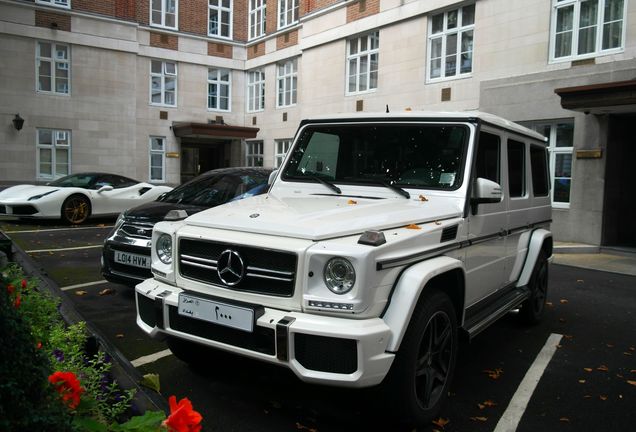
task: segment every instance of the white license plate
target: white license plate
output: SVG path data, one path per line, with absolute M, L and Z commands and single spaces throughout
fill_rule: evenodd
M 119 251 L 115 251 L 115 257 L 114 255 L 115 262 L 132 266 L 143 268 L 150 268 L 150 257 L 142 255 L 124 252 Z
M 181 315 L 199 319 L 229 327 L 238 329 L 249 332 L 253 332 L 253 321 L 254 313 L 253 309 L 231 305 L 214 301 L 191 296 L 181 293 L 179 297 L 178 313 Z

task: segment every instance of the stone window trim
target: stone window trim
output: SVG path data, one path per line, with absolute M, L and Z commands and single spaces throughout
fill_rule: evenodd
M 356 95 L 374 92 L 377 90 L 378 81 L 379 59 L 379 30 L 370 32 L 347 40 L 347 63 L 346 70 L 347 82 L 345 87 L 346 91 L 346 95 Z
M 207 81 L 208 89 L 208 100 L 207 107 L 208 111 L 212 111 L 231 112 L 231 100 L 232 78 L 232 71 L 228 69 L 216 68 L 208 68 L 208 77 Z
M 285 61 L 277 64 L 277 108 L 281 108 L 295 106 L 297 102 L 297 83 L 298 77 L 297 58 Z
M 36 135 L 36 175 L 39 180 L 51 180 L 71 174 L 71 130 L 47 128 L 37 128 Z
M 46 5 L 58 8 L 69 9 L 71 9 L 71 0 L 35 0 L 36 5 L 37 4 Z
M 178 30 L 179 14 L 178 15 L 179 7 L 179 0 L 149 0 L 149 22 L 151 27 L 159 27 L 174 30 Z
M 149 141 L 149 169 L 148 174 L 149 182 L 154 183 L 165 183 L 165 172 L 166 150 L 166 137 L 162 136 L 150 136 Z
M 208 0 L 208 36 L 212 37 L 216 37 L 224 39 L 232 39 L 233 31 L 233 0 Z M 217 30 L 215 33 L 212 28 L 213 18 L 215 15 L 218 23 Z M 223 20 L 225 16 L 228 20 Z M 222 30 L 227 28 L 227 31 Z
M 177 107 L 177 89 L 178 85 L 177 78 L 177 68 L 178 66 L 176 62 L 155 59 L 151 59 L 150 64 L 150 78 L 149 82 L 150 90 L 150 98 L 149 103 L 154 106 Z

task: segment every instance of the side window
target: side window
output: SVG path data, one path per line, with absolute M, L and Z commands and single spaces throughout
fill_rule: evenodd
M 476 172 L 475 177 L 481 177 L 501 184 L 500 177 L 500 137 L 490 133 L 480 131 L 477 155 L 476 166 Z
M 534 145 L 530 147 L 530 158 L 532 174 L 532 178 L 533 192 L 534 196 L 546 196 L 549 194 L 549 190 L 547 166 L 547 156 L 546 149 Z
M 525 143 L 509 139 L 507 143 L 508 155 L 508 171 L 509 191 L 511 199 L 512 198 L 525 196 Z

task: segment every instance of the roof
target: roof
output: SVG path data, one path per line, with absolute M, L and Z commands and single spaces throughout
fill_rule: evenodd
M 343 121 L 360 121 L 371 120 L 402 121 L 420 121 L 424 120 L 441 121 L 479 121 L 493 125 L 499 128 L 511 130 L 520 134 L 532 137 L 545 143 L 546 138 L 542 135 L 528 128 L 496 115 L 479 111 L 461 111 L 455 112 L 433 111 L 397 111 L 388 113 L 382 112 L 374 112 L 354 113 L 327 115 L 311 117 L 303 120 L 301 124 L 308 122 Z

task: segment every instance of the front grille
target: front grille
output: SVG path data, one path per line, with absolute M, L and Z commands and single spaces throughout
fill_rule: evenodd
M 12 211 L 14 215 L 32 215 L 38 212 L 38 210 L 34 207 L 30 205 L 18 205 L 12 207 Z
M 208 340 L 215 341 L 261 353 L 271 355 L 275 355 L 275 333 L 273 329 L 255 326 L 253 333 L 248 333 L 244 331 L 211 323 L 204 321 L 179 315 L 176 307 L 169 306 L 169 326 L 174 330 L 201 337 Z
M 111 271 L 121 274 L 128 275 L 142 279 L 145 279 L 153 277 L 150 269 L 133 266 L 115 262 L 115 249 L 124 252 L 133 253 L 150 257 L 151 255 L 150 248 L 118 244 L 115 246 L 109 244 L 105 247 L 104 252 L 105 258 L 108 262 Z
M 156 316 L 154 308 L 154 301 L 146 296 L 136 293 L 138 308 L 138 312 L 141 320 L 149 326 L 153 328 L 156 324 Z
M 292 253 L 209 241 L 189 239 L 180 239 L 179 244 L 179 271 L 182 276 L 188 278 L 234 290 L 244 291 L 276 296 L 292 296 L 294 291 L 297 256 Z M 222 253 L 229 250 L 235 252 L 239 256 L 242 263 L 243 279 L 227 274 L 233 278 L 224 277 L 225 283 L 221 278 L 217 269 L 217 265 Z M 234 254 L 235 264 L 239 261 Z
M 150 240 L 152 236 L 153 223 L 145 223 L 131 222 L 125 221 L 119 229 L 119 234 L 123 236 L 138 239 L 145 239 Z
M 295 356 L 299 363 L 307 369 L 316 371 L 347 374 L 353 373 L 358 369 L 357 360 L 357 344 L 355 340 L 349 339 L 335 338 L 298 333 L 294 334 Z

